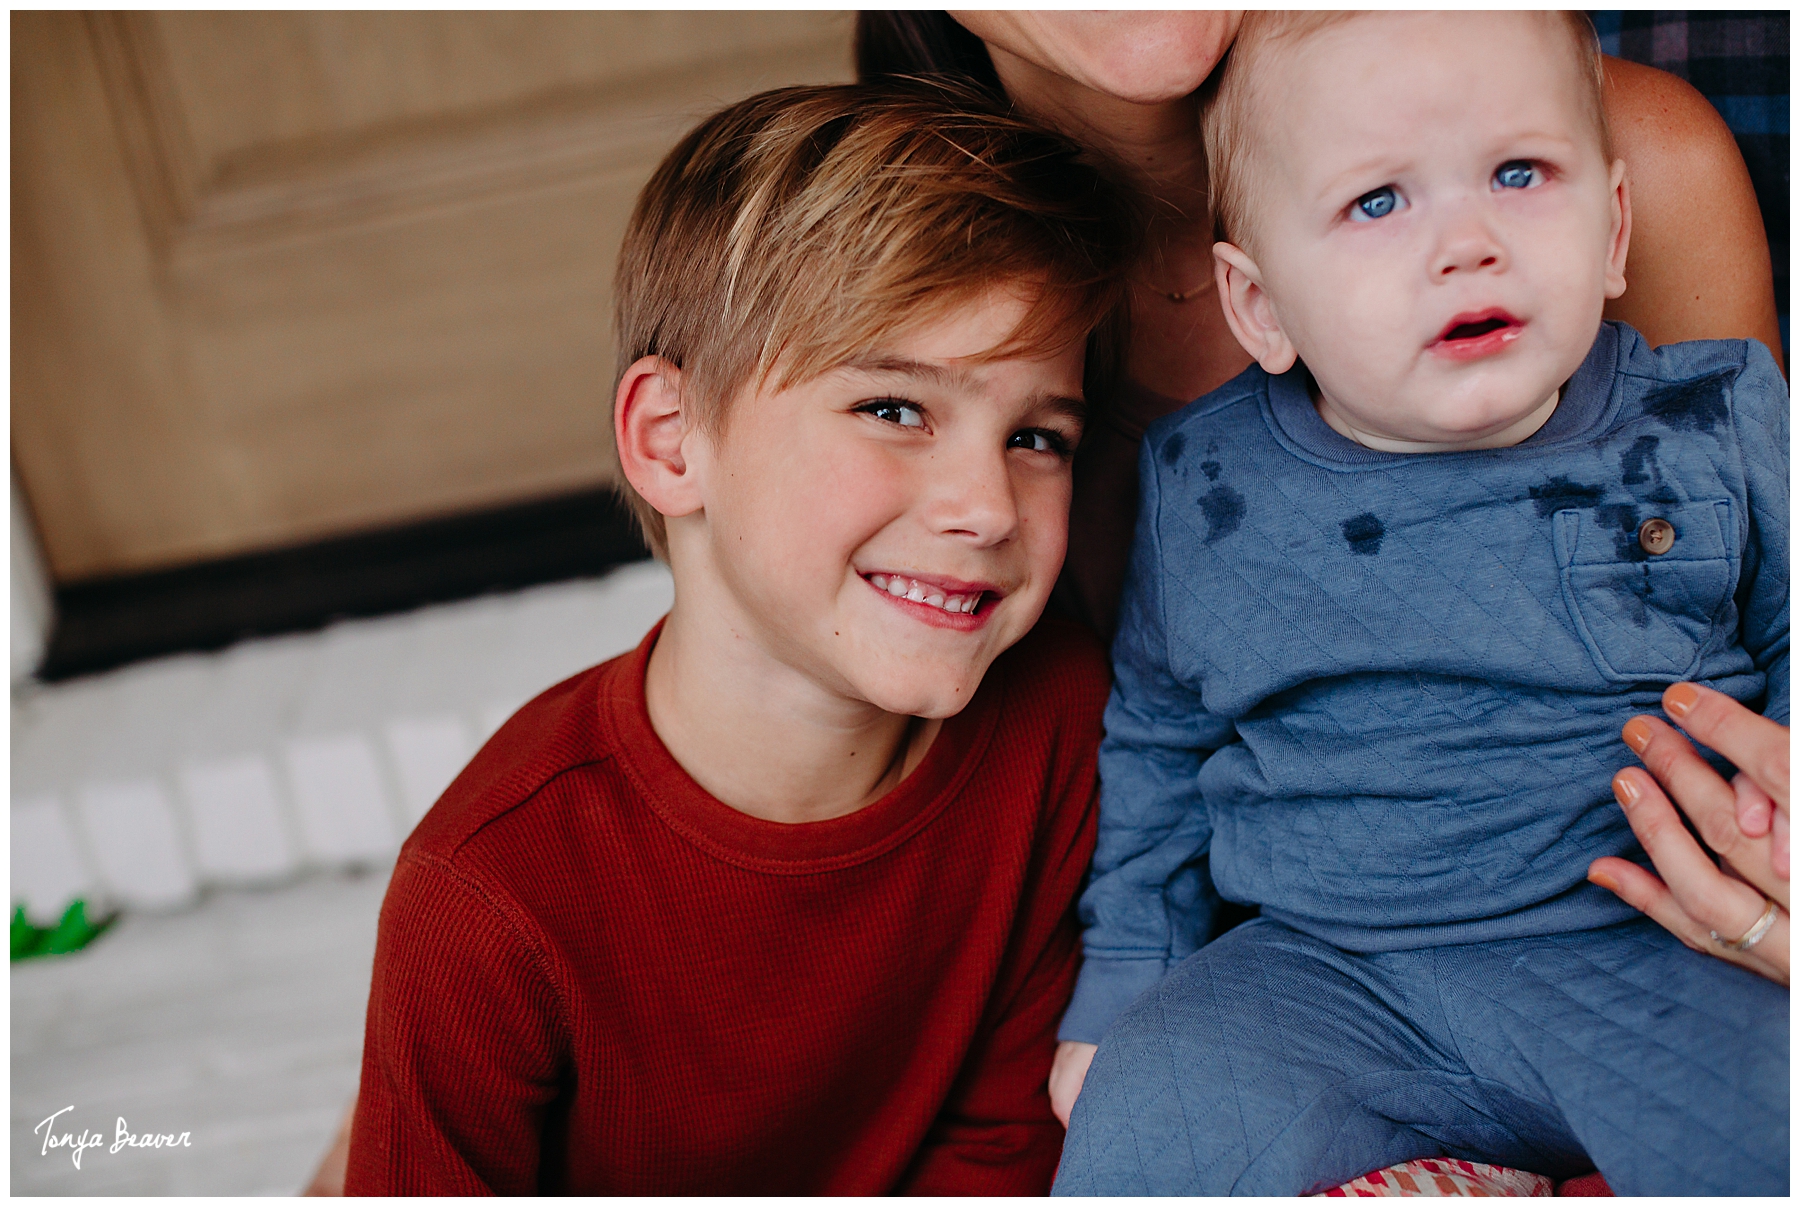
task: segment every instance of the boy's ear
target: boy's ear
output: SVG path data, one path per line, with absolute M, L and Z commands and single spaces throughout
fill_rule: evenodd
M 1624 274 L 1631 230 L 1631 209 L 1625 160 L 1619 159 L 1613 162 L 1611 169 L 1612 237 L 1608 250 L 1605 279 L 1606 297 L 1610 299 L 1619 297 L 1625 293 L 1627 286 Z
M 657 511 L 667 517 L 688 515 L 702 507 L 699 484 L 685 447 L 691 426 L 683 409 L 681 369 L 661 356 L 644 356 L 632 364 L 623 375 L 617 389 L 613 419 L 615 441 L 626 481 Z
M 1231 243 L 1217 242 L 1214 246 L 1216 288 L 1228 325 L 1241 346 L 1270 374 L 1284 373 L 1294 365 L 1298 353 L 1280 325 L 1269 296 L 1262 285 L 1260 269 L 1244 251 Z

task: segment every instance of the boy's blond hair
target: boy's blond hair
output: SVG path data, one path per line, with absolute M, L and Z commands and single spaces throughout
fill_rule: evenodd
M 1209 175 L 1209 198 L 1216 240 L 1234 243 L 1254 255 L 1248 243 L 1253 239 L 1257 142 L 1253 109 L 1259 103 L 1258 70 L 1276 53 L 1330 27 L 1369 13 L 1311 10 L 1247 12 L 1224 62 L 1214 71 L 1203 91 L 1202 133 Z M 1610 163 L 1614 155 L 1604 102 L 1604 68 L 1596 31 L 1590 19 L 1579 11 L 1541 14 L 1561 18 L 1581 74 L 1581 96 L 1595 128 L 1604 160 Z
M 921 82 L 781 88 L 732 105 L 699 124 L 662 162 L 637 201 L 621 250 L 615 286 L 618 373 L 648 354 L 680 366 L 688 419 L 717 436 L 725 430 L 727 402 L 747 386 L 796 386 L 864 355 L 876 344 L 935 318 L 997 285 L 1018 285 L 1034 302 L 1012 337 L 986 356 L 1041 355 L 1088 337 L 1087 390 L 1090 403 L 1102 397 L 1120 365 L 1124 338 L 1124 271 L 1134 252 L 1139 225 L 1124 196 L 1073 142 L 1019 119 L 985 94 L 951 85 Z M 620 477 L 621 487 L 655 553 L 666 557 L 665 520 Z

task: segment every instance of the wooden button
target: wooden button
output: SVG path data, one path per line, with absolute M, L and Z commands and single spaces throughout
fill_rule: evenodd
M 1641 547 L 1649 554 L 1658 555 L 1666 553 L 1673 548 L 1676 537 L 1675 529 L 1669 522 L 1661 518 L 1652 518 L 1643 522 L 1638 531 L 1638 540 Z

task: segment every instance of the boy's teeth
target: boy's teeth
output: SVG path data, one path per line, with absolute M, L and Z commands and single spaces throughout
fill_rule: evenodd
M 921 583 L 898 576 L 872 574 L 868 577 L 872 585 L 897 597 L 939 608 L 948 612 L 967 614 L 976 610 L 982 597 L 980 592 L 970 595 L 946 595 Z

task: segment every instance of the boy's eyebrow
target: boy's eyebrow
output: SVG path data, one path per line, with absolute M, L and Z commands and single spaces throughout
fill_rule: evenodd
M 893 356 L 878 356 L 846 363 L 843 367 L 853 370 L 872 373 L 890 373 L 924 378 L 936 384 L 951 387 L 967 386 L 971 383 L 973 375 L 966 370 L 952 368 L 938 364 Z
M 921 378 L 946 388 L 968 388 L 974 384 L 974 375 L 967 370 L 902 357 L 880 356 L 846 363 L 843 367 L 850 370 L 872 373 L 888 373 Z M 1030 400 L 1033 405 L 1041 405 L 1085 423 L 1091 407 L 1083 398 L 1056 394 L 1036 394 Z
M 1085 425 L 1089 417 L 1091 407 L 1084 399 L 1056 394 L 1036 396 L 1033 401 L 1055 412 L 1063 414 Z

